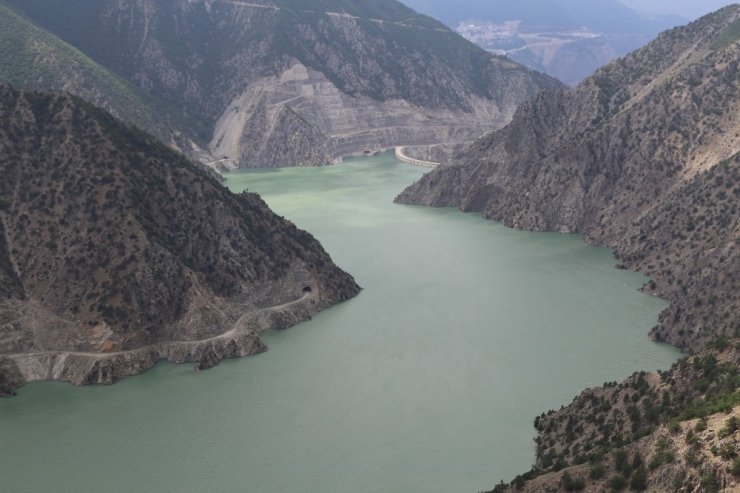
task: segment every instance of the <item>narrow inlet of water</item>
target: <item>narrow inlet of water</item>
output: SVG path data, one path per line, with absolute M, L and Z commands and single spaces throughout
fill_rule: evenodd
M 343 303 L 290 330 L 264 334 L 269 352 L 255 357 L 228 361 L 208 372 L 194 373 L 191 365 L 164 365 L 110 387 L 76 387 L 58 383 L 38 383 L 23 388 L 17 398 L 0 400 L 0 459 L 3 491 L 18 493 L 47 491 L 76 493 L 149 491 L 274 493 L 286 491 L 334 493 L 445 492 L 476 492 L 528 469 L 534 460 L 534 416 L 567 403 L 584 388 L 623 378 L 635 371 L 667 368 L 680 355 L 675 349 L 649 341 L 647 334 L 666 302 L 637 292 L 646 277 L 614 269 L 615 260 L 609 251 L 588 246 L 578 236 L 522 232 L 451 209 L 433 209 L 392 204 L 393 197 L 427 170 L 399 163 L 392 155 L 353 160 L 339 167 L 245 171 L 230 174 L 227 183 L 233 191 L 258 191 L 275 211 L 316 235 L 339 266 L 352 273 L 365 290 L 355 299 Z

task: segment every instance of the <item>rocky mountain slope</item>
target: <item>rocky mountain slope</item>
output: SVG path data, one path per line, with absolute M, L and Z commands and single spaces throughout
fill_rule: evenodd
M 475 141 L 460 158 L 460 165 L 441 166 L 398 196 L 398 202 L 444 206 L 455 205 L 466 211 L 482 211 L 484 216 L 518 228 L 584 233 L 589 242 L 613 248 L 623 264 L 655 278 L 646 289 L 671 301 L 671 305 L 661 316 L 652 336 L 687 350 L 698 351 L 717 336 L 737 337 L 740 326 L 740 257 L 738 253 L 740 190 L 740 84 L 738 66 L 740 59 L 740 5 L 734 5 L 681 28 L 666 32 L 650 45 L 607 66 L 573 90 L 555 91 L 538 96 L 520 108 L 509 126 Z
M 709 493 L 737 491 L 740 480 L 740 460 L 738 446 L 740 439 L 740 378 L 737 373 L 740 362 L 740 345 L 725 341 L 694 357 L 682 359 L 667 372 L 635 374 L 623 383 L 610 382 L 599 388 L 586 390 L 569 405 L 558 411 L 550 411 L 536 418 L 537 438 L 537 462 L 533 470 L 516 478 L 508 486 L 503 483 L 492 490 L 496 492 L 627 491 L 651 491 L 655 492 L 692 491 Z
M 6 390 L 26 381 L 51 378 L 81 383 L 112 382 L 122 376 L 141 372 L 163 358 L 178 362 L 195 361 L 205 368 L 225 357 L 251 354 L 265 349 L 257 337 L 264 328 L 290 326 L 333 304 L 356 295 L 359 289 L 351 277 L 337 268 L 315 239 L 271 212 L 259 197 L 253 194 L 234 195 L 190 163 L 149 136 L 114 119 L 104 111 L 71 96 L 16 91 L 0 85 L 0 279 L 0 386 Z
M 423 144 L 468 140 L 509 121 L 516 107 L 539 90 L 560 86 L 558 82 L 501 57 L 492 56 L 430 18 L 418 14 L 394 0 L 375 2 L 280 0 L 249 2 L 211 0 L 159 2 L 152 0 L 73 0 L 62 3 L 51 0 L 5 0 L 1 1 L 38 26 L 77 49 L 166 108 L 181 132 L 209 150 L 211 161 L 223 168 L 241 167 L 326 164 L 348 154 L 390 147 L 399 144 Z
M 36 26 L 5 5 L 0 4 L 0 45 L 4 46 L 0 54 L 0 81 L 19 87 L 41 90 L 69 92 L 83 97 L 88 101 L 105 109 L 115 116 L 132 123 L 173 145 L 184 144 L 186 138 L 175 131 L 176 126 L 154 101 L 147 98 L 143 92 L 95 62 L 75 48 L 43 29 Z

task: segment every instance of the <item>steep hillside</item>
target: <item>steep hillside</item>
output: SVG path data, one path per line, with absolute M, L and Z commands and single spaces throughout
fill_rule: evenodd
M 273 214 L 255 194 L 234 195 L 154 139 L 114 119 L 109 114 L 71 96 L 16 91 L 0 86 L 0 218 L 0 361 L 4 382 L 53 378 L 77 383 L 112 382 L 124 375 L 141 372 L 163 357 L 175 361 L 196 361 L 205 368 L 225 357 L 250 354 L 264 349 L 257 336 L 264 327 L 288 327 L 333 304 L 356 295 L 359 289 L 350 276 L 338 269 L 313 237 Z
M 153 100 L 147 98 L 135 87 L 98 64 L 78 50 L 46 31 L 34 25 L 4 5 L 0 4 L 0 44 L 4 47 L 0 54 L 0 81 L 19 87 L 50 91 L 65 91 L 79 96 L 109 111 L 113 115 L 146 129 L 159 138 L 173 145 L 183 145 L 187 141 L 174 130 L 175 126 L 162 112 Z
M 735 492 L 740 482 L 740 461 L 737 444 L 740 439 L 740 379 L 738 371 L 740 345 L 731 345 L 724 341 L 699 355 L 681 360 L 666 372 L 636 374 L 622 383 L 610 382 L 599 388 L 586 390 L 569 405 L 558 411 L 550 411 L 536 418 L 537 438 L 537 463 L 533 470 L 514 479 L 509 487 L 502 482 L 493 492 L 634 491 L 668 492 L 672 491 Z
M 660 36 L 655 42 L 607 66 L 573 90 L 544 93 L 521 107 L 508 127 L 477 140 L 465 152 L 458 165 L 442 166 L 399 195 L 398 202 L 444 206 L 455 205 L 466 211 L 482 211 L 484 216 L 518 228 L 585 233 L 589 242 L 613 248 L 626 266 L 654 277 L 647 290 L 672 301 L 652 335 L 687 350 L 698 351 L 717 336 L 740 337 L 740 256 L 738 252 L 740 191 L 740 85 L 738 66 L 740 59 L 740 5 L 735 5 Z
M 150 0 L 70 0 L 62 3 L 51 0 L 2 0 L 11 7 L 137 87 L 172 111 L 203 144 L 209 142 L 213 160 L 225 167 L 323 164 L 347 154 L 389 147 L 398 144 L 417 144 L 467 140 L 506 123 L 517 106 L 541 89 L 558 86 L 557 81 L 524 68 L 508 60 L 492 56 L 430 18 L 418 14 L 394 0 L 375 2 L 282 0 L 267 2 L 231 2 L 216 0 L 157 2 Z M 262 142 L 289 142 L 282 151 Z

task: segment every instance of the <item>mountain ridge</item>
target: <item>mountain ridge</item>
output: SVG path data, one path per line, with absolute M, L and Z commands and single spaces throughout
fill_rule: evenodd
M 557 81 L 485 52 L 432 19 L 414 12 L 394 0 L 372 5 L 346 0 L 316 3 L 291 0 L 276 2 L 226 2 L 218 0 L 155 2 L 73 0 L 62 5 L 49 0 L 2 0 L 6 4 L 170 109 L 175 122 L 188 122 L 183 133 L 211 153 L 202 159 L 221 163 L 225 168 L 242 167 L 326 164 L 368 149 L 375 151 L 401 144 L 467 140 L 506 123 L 517 105 L 542 88 L 560 86 Z M 299 153 L 276 154 L 244 141 L 304 141 Z

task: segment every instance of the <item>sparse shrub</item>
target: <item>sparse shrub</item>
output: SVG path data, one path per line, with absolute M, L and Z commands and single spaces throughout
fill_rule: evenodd
M 686 436 L 685 441 L 687 445 L 692 446 L 697 445 L 699 442 L 699 437 L 695 434 L 693 430 L 689 429 L 686 434 Z
M 740 477 L 740 457 L 736 457 L 730 469 L 731 474 L 732 474 L 737 477 Z
M 575 478 L 571 476 L 568 472 L 565 472 L 562 477 L 562 484 L 565 491 L 569 492 L 582 491 L 585 487 L 585 483 L 583 479 L 579 478 Z
M 605 469 L 603 465 L 601 464 L 594 464 L 590 469 L 590 470 L 589 474 L 591 479 L 596 480 L 603 478 L 605 475 Z
M 703 461 L 702 457 L 696 449 L 692 448 L 687 451 L 684 457 L 687 464 L 692 467 L 697 467 L 701 465 Z
M 608 484 L 611 491 L 614 492 L 619 492 L 623 490 L 627 487 L 627 479 L 620 475 L 616 475 L 611 477 Z
M 644 467 L 639 467 L 634 473 L 631 479 L 630 484 L 630 489 L 634 491 L 643 491 L 647 489 L 647 472 Z
M 726 443 L 720 447 L 719 452 L 719 456 L 726 460 L 731 460 L 737 456 L 737 451 L 735 445 L 732 443 Z
M 518 490 L 520 490 L 525 486 L 526 482 L 525 478 L 521 475 L 517 475 L 514 479 L 511 484 L 513 486 Z
M 628 478 L 632 472 L 632 468 L 628 460 L 627 452 L 624 450 L 619 450 L 615 452 L 615 467 L 617 471 L 621 472 L 623 476 Z
M 714 473 L 709 472 L 704 474 L 701 478 L 700 481 L 705 493 L 718 493 L 720 485 L 718 479 Z
M 740 422 L 735 415 L 726 420 L 724 427 L 719 431 L 718 436 L 721 438 L 725 438 L 733 434 L 737 431 L 740 426 Z

